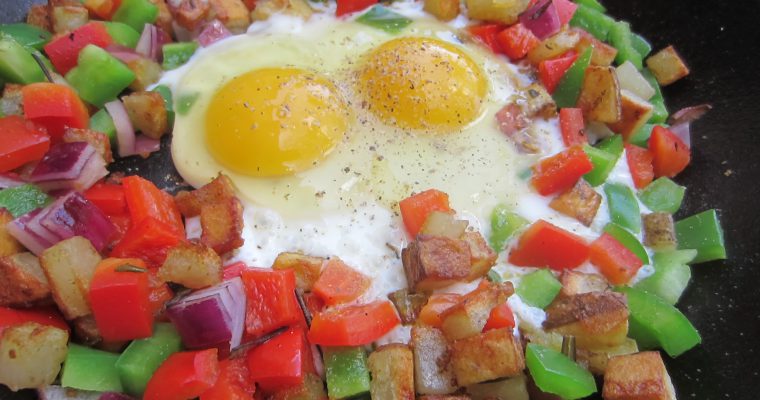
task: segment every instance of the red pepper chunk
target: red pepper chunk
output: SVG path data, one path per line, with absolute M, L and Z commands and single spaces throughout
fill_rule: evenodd
M 45 52 L 58 73 L 64 75 L 77 65 L 79 52 L 85 47 L 90 44 L 103 48 L 111 44 L 113 40 L 102 22 L 90 22 L 69 33 L 58 36 L 44 46 Z
M 378 0 L 337 0 L 336 16 L 343 16 L 343 15 L 363 10 L 373 5 L 378 3 Z
M 20 116 L 14 115 L 0 118 L 0 131 L 2 134 L 2 141 L 0 141 L 0 172 L 6 172 L 19 167 L 29 162 L 39 160 L 46 154 L 50 147 L 50 139 L 47 133 L 42 128 L 31 122 L 26 121 Z
M 371 283 L 370 278 L 363 274 L 348 266 L 341 259 L 333 258 L 327 262 L 320 276 L 314 285 L 312 291 L 323 300 L 326 305 L 330 306 L 342 303 L 346 303 L 356 299 L 364 293 L 369 287 Z
M 89 123 L 89 114 L 85 105 L 74 90 L 67 86 L 59 84 L 44 82 L 27 85 L 22 88 L 23 107 L 26 118 L 46 128 L 53 141 L 60 141 L 67 127 L 74 128 L 86 128 Z
M 541 61 L 538 66 L 538 70 L 539 78 L 546 89 L 550 94 L 553 93 L 562 78 L 578 57 L 576 52 L 571 50 L 559 57 L 552 59 Z
M 0 307 L 0 337 L 5 328 L 29 322 L 34 322 L 42 325 L 55 327 L 63 330 L 70 331 L 69 327 L 58 310 L 53 308 L 46 308 L 26 310 L 21 310 L 5 307 Z
M 538 220 L 525 231 L 519 239 L 517 246 L 509 253 L 509 262 L 517 266 L 534 267 L 548 267 L 555 270 L 572 269 L 579 266 L 589 258 L 589 246 L 581 237 L 564 230 L 543 220 Z
M 434 189 L 430 189 L 414 195 L 399 202 L 399 206 L 404 224 L 408 233 L 413 237 L 417 235 L 424 224 L 429 214 L 434 211 L 449 212 L 453 212 L 449 205 L 449 199 L 447 194 Z
M 690 149 L 679 137 L 669 130 L 660 126 L 655 126 L 648 141 L 648 147 L 653 157 L 653 163 L 654 173 L 656 177 L 660 177 L 665 176 L 671 178 L 675 176 L 686 168 L 690 161 Z
M 282 327 L 298 324 L 303 317 L 302 312 L 295 296 L 295 276 L 293 270 L 273 270 L 253 268 L 242 271 L 241 275 L 246 291 L 247 300 L 245 324 L 247 334 L 252 337 L 260 337 Z
M 312 362 L 310 350 L 302 328 L 293 328 L 249 351 L 246 357 L 250 379 L 256 382 L 262 390 L 270 392 L 280 390 L 299 385 L 303 382 L 304 374 L 309 371 L 307 366 Z
M 220 373 L 216 382 L 212 388 L 201 394 L 200 400 L 251 400 L 255 390 L 255 383 L 249 379 L 249 372 L 246 364 L 246 360 L 242 358 L 221 360 L 219 364 Z
M 583 114 L 581 108 L 560 108 L 559 119 L 561 131 L 564 144 L 568 147 L 579 145 L 587 144 L 588 140 L 585 134 L 585 124 Z
M 400 320 L 392 304 L 387 301 L 377 301 L 367 304 L 346 306 L 329 309 L 314 316 L 308 335 L 309 341 L 313 344 L 329 346 L 355 346 L 368 344 L 373 342 L 390 331 L 399 324 Z
M 611 283 L 615 285 L 622 285 L 628 283 L 642 266 L 642 261 L 630 250 L 608 233 L 605 233 L 591 244 L 590 251 L 590 259 L 591 263 L 598 267 L 600 271 L 607 279 Z
M 573 187 L 582 176 L 592 170 L 593 166 L 588 156 L 584 151 L 581 146 L 573 146 L 562 152 L 542 160 L 532 168 L 534 172 L 531 182 L 535 189 L 542 195 L 546 196 L 564 191 Z
M 118 184 L 106 183 L 97 183 L 83 193 L 84 197 L 96 206 L 105 214 L 110 216 L 113 215 L 119 216 L 128 214 L 128 210 L 124 190 L 122 186 Z
M 503 52 L 499 42 L 497 39 L 497 35 L 504 29 L 504 25 L 493 23 L 487 23 L 485 24 L 475 25 L 467 27 L 467 31 L 475 38 L 491 49 L 493 53 L 498 54 Z
M 515 320 L 513 312 L 506 302 L 493 308 L 490 313 L 489 317 L 483 329 L 483 332 L 495 329 L 508 328 L 514 328 L 515 324 Z
M 98 329 L 105 342 L 111 342 L 122 341 L 150 337 L 153 331 L 153 309 L 150 299 L 149 277 L 144 262 L 139 259 L 128 259 L 108 258 L 98 264 L 90 284 L 89 295 L 89 300 Z M 135 272 L 134 267 L 145 270 L 142 272 Z
M 540 43 L 539 39 L 528 29 L 521 23 L 517 23 L 499 32 L 496 36 L 496 40 L 502 50 L 511 60 L 516 61 L 523 58 Z
M 627 161 L 636 189 L 642 189 L 651 183 L 654 177 L 653 160 L 652 154 L 648 150 L 632 144 L 626 144 L 625 147 Z
M 198 397 L 213 387 L 218 379 L 220 373 L 219 363 L 217 357 L 217 349 L 209 349 L 205 350 L 181 352 L 173 354 L 163 362 L 155 372 L 149 381 L 142 400 L 185 400 Z
M 166 258 L 168 251 L 182 241 L 184 238 L 177 235 L 175 231 L 163 223 L 150 218 L 144 220 L 138 224 L 132 222 L 131 226 L 124 236 L 113 249 L 111 253 L 111 257 L 132 258 L 139 258 L 145 261 L 152 268 L 156 268 L 162 265 Z

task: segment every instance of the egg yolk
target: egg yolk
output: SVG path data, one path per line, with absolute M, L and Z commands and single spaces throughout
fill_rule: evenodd
M 386 123 L 405 129 L 424 130 L 436 133 L 453 131 L 462 128 L 478 117 L 487 89 L 487 83 L 479 66 L 467 55 L 454 45 L 437 39 L 407 37 L 388 41 L 372 51 L 367 57 L 358 77 L 358 86 L 368 108 Z
M 267 68 L 255 70 L 234 78 L 217 92 L 211 101 L 206 114 L 206 141 L 210 152 L 217 161 L 233 171 L 250 176 L 267 177 L 287 175 L 311 168 L 326 156 L 344 136 L 349 123 L 346 107 L 334 84 L 325 77 L 303 70 L 292 68 Z

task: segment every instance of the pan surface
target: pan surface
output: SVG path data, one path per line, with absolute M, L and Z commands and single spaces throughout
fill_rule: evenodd
M 630 21 L 633 29 L 651 41 L 656 50 L 673 43 L 691 67 L 692 75 L 665 89 L 666 101 L 671 112 L 690 105 L 710 102 L 715 108 L 692 128 L 692 165 L 676 179 L 688 188 L 684 205 L 676 220 L 709 208 L 719 209 L 730 260 L 693 265 L 693 280 L 679 304 L 680 308 L 701 332 L 703 344 L 675 359 L 665 358 L 680 399 L 757 399 L 760 370 L 760 265 L 760 226 L 760 133 L 760 80 L 757 76 L 757 69 L 760 32 L 756 19 L 760 12 L 760 1 L 725 2 L 721 1 L 602 0 L 613 17 Z M 136 158 L 115 163 L 111 170 L 145 176 L 165 188 L 172 190 L 182 186 L 182 180 L 174 172 L 166 140 L 160 152 L 145 160 Z M 0 22 L 22 21 L 30 4 L 40 0 L 0 0 Z M 0 386 L 0 399 L 34 399 L 33 393 L 12 394 Z

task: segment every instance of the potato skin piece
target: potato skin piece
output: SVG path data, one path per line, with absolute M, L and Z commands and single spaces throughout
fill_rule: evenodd
M 437 236 L 418 235 L 417 239 L 409 244 L 402 252 L 402 260 L 409 287 L 415 291 L 427 291 L 446 286 L 460 280 L 466 279 L 470 274 L 470 266 L 471 256 L 469 246 L 464 240 Z
M 465 241 L 469 247 L 470 253 L 470 259 L 471 269 L 467 280 L 470 281 L 486 276 L 489 270 L 495 265 L 498 255 L 488 244 L 480 232 L 467 231 L 460 238 Z
M 223 272 L 221 259 L 217 253 L 209 247 L 202 244 L 183 242 L 169 250 L 165 261 L 158 271 L 158 277 L 164 281 L 178 283 L 188 288 L 194 289 L 198 289 L 221 283 Z
M 663 212 L 657 212 L 649 214 L 643 215 L 642 220 L 644 228 L 644 239 L 645 244 L 658 250 L 675 249 L 677 242 L 673 218 L 671 214 Z
M 191 0 L 179 0 L 177 1 L 171 1 L 167 3 L 171 15 L 178 25 L 190 31 L 193 31 L 199 27 L 211 10 L 211 6 L 207 0 L 203 1 Z
M 462 298 L 459 303 L 452 306 L 442 313 L 441 317 L 442 323 L 441 328 L 448 340 L 456 340 L 478 335 L 483 329 L 488 319 L 493 308 L 504 303 L 507 299 L 514 291 L 512 284 L 509 281 L 501 284 L 490 284 L 484 287 L 480 287 L 464 296 Z
M 413 353 L 409 346 L 401 344 L 388 344 L 378 348 L 369 355 L 368 364 L 372 378 L 370 386 L 370 391 L 372 399 L 397 400 L 415 400 L 414 373 L 414 364 Z
M 60 242 L 42 252 L 39 259 L 50 285 L 53 298 L 67 320 L 71 320 L 92 314 L 88 299 L 89 286 L 95 271 L 97 264 L 101 261 L 101 257 L 88 239 L 80 236 L 76 236 Z
M 562 296 L 568 297 L 580 294 L 594 292 L 599 292 L 609 290 L 609 285 L 605 279 L 599 275 L 593 274 L 588 274 L 570 270 L 564 270 L 561 276 L 560 280 L 562 287 L 560 294 Z
M 452 393 L 457 390 L 456 379 L 450 364 L 450 353 L 449 346 L 442 332 L 435 328 L 419 325 L 412 327 L 411 336 L 411 342 L 413 347 L 414 363 L 414 379 L 416 392 L 420 394 L 436 394 L 440 395 Z
M 236 197 L 234 185 L 229 177 L 223 174 L 220 174 L 209 183 L 193 191 L 181 191 L 175 196 L 175 200 L 180 212 L 184 217 L 189 218 L 200 215 L 202 206 L 206 204 L 212 204 L 221 202 L 226 199 Z
M 273 264 L 272 268 L 278 270 L 293 269 L 296 279 L 296 287 L 305 292 L 310 292 L 314 284 L 318 279 L 321 271 L 326 259 L 319 257 L 315 257 L 293 252 L 282 252 L 276 258 Z
M 136 92 L 121 98 L 132 122 L 137 130 L 149 137 L 155 139 L 160 139 L 168 130 L 168 117 L 163 97 L 157 92 L 152 92 L 145 91 L 141 92 Z
M 594 219 L 601 204 L 602 196 L 593 189 L 590 184 L 583 179 L 579 179 L 575 186 L 556 197 L 550 202 L 550 207 L 555 210 L 570 217 L 574 218 L 586 226 L 590 226 Z
M 30 7 L 28 14 L 27 13 L 26 23 L 47 31 L 51 31 L 51 23 L 49 10 L 47 5 L 37 4 Z
M 621 112 L 619 121 L 607 125 L 611 130 L 624 136 L 624 138 L 628 138 L 644 125 L 651 118 L 653 111 L 653 106 L 648 102 L 638 97 L 634 94 L 626 90 L 621 90 Z
M 584 116 L 587 120 L 608 123 L 614 123 L 619 121 L 621 117 L 621 93 L 614 67 L 603 67 L 591 65 L 586 71 L 577 106 L 583 110 Z
M 221 22 L 233 33 L 243 33 L 251 23 L 250 14 L 244 3 L 240 0 L 208 0 L 211 6 L 211 12 L 212 18 L 218 19 Z
M 451 363 L 459 385 L 464 386 L 491 380 L 516 376 L 520 375 L 525 368 L 525 363 L 521 344 L 516 341 L 511 329 L 503 328 L 486 331 L 478 335 L 454 341 L 451 345 Z
M 202 229 L 201 242 L 206 245 L 212 248 L 219 254 L 224 254 L 242 246 L 244 242 L 242 236 L 242 232 L 244 224 L 243 217 L 243 208 L 241 202 L 235 197 L 231 197 L 219 203 L 204 205 L 201 210 L 200 218 Z
M 604 292 L 593 292 L 558 298 L 546 309 L 547 317 L 543 324 L 544 329 L 550 332 L 576 336 L 577 348 L 592 350 L 604 350 L 621 344 L 625 340 L 628 330 L 628 320 L 629 312 L 625 295 L 616 292 L 606 291 Z
M 19 307 L 29 307 L 37 305 L 45 305 L 52 302 L 50 286 L 37 257 L 30 253 L 19 253 L 0 258 L 0 302 L 0 306 Z
M 603 396 L 604 400 L 676 400 L 675 392 L 670 378 L 659 352 L 652 351 L 614 357 L 609 360 L 604 377 Z

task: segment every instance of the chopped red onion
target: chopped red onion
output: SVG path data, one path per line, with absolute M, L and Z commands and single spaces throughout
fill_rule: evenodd
M 115 44 L 111 44 L 104 49 L 110 54 L 121 61 L 125 63 L 129 63 L 139 59 L 144 58 L 134 50 L 128 47 Z
M 0 173 L 0 189 L 13 188 L 25 184 L 24 180 L 17 174 L 12 172 L 7 172 L 3 173 Z
M 552 0 L 543 0 L 538 2 L 519 16 L 519 21 L 527 28 L 538 38 L 542 40 L 558 32 L 561 27 L 561 23 L 558 11 L 556 6 Z
M 224 25 L 224 24 L 217 19 L 215 19 L 209 23 L 205 25 L 198 37 L 198 41 L 202 47 L 206 47 L 218 41 L 228 37 L 232 36 L 232 34 Z
M 63 142 L 56 145 L 51 148 L 39 162 L 31 173 L 30 180 L 35 183 L 49 181 L 74 179 L 78 177 L 86 163 L 96 151 L 92 146 L 85 142 L 75 142 L 67 143 Z
M 161 143 L 160 140 L 151 138 L 144 135 L 140 134 L 136 136 L 135 145 L 135 153 L 136 153 L 144 157 L 146 157 L 151 153 L 158 151 L 160 148 Z
M 56 385 L 51 385 L 43 388 L 37 389 L 37 393 L 40 400 L 101 400 L 103 394 L 99 392 L 78 390 L 70 388 L 66 388 Z
M 670 127 L 669 130 L 681 139 L 687 147 L 691 148 L 690 122 L 685 122 Z
M 156 26 L 152 24 L 145 24 L 141 35 L 135 49 L 136 52 L 152 60 L 157 60 L 160 52 L 159 39 L 159 34 Z
M 136 154 L 135 151 L 135 132 L 126 109 L 121 101 L 115 100 L 105 104 L 105 108 L 113 120 L 117 133 L 118 153 L 120 157 L 125 157 Z
M 30 231 L 51 244 L 54 244 L 73 235 L 62 236 L 57 231 L 49 229 L 42 224 L 43 219 L 50 213 L 51 207 L 46 207 L 39 210 L 33 218 L 26 223 L 26 228 Z
M 61 241 L 74 236 L 82 236 L 88 239 L 99 252 L 103 250 L 110 243 L 116 232 L 116 228 L 99 208 L 90 202 L 77 192 L 73 192 L 68 195 L 58 199 L 46 208 L 50 210 L 42 217 L 41 226 L 58 235 Z
M 702 104 L 700 105 L 687 107 L 675 112 L 669 117 L 668 122 L 671 126 L 679 125 L 685 123 L 689 123 L 694 121 L 700 118 L 710 110 L 713 108 L 710 104 Z
M 42 211 L 38 209 L 13 220 L 6 225 L 8 232 L 30 251 L 36 255 L 40 255 L 45 249 L 55 244 L 31 231 L 27 224 L 37 215 Z

